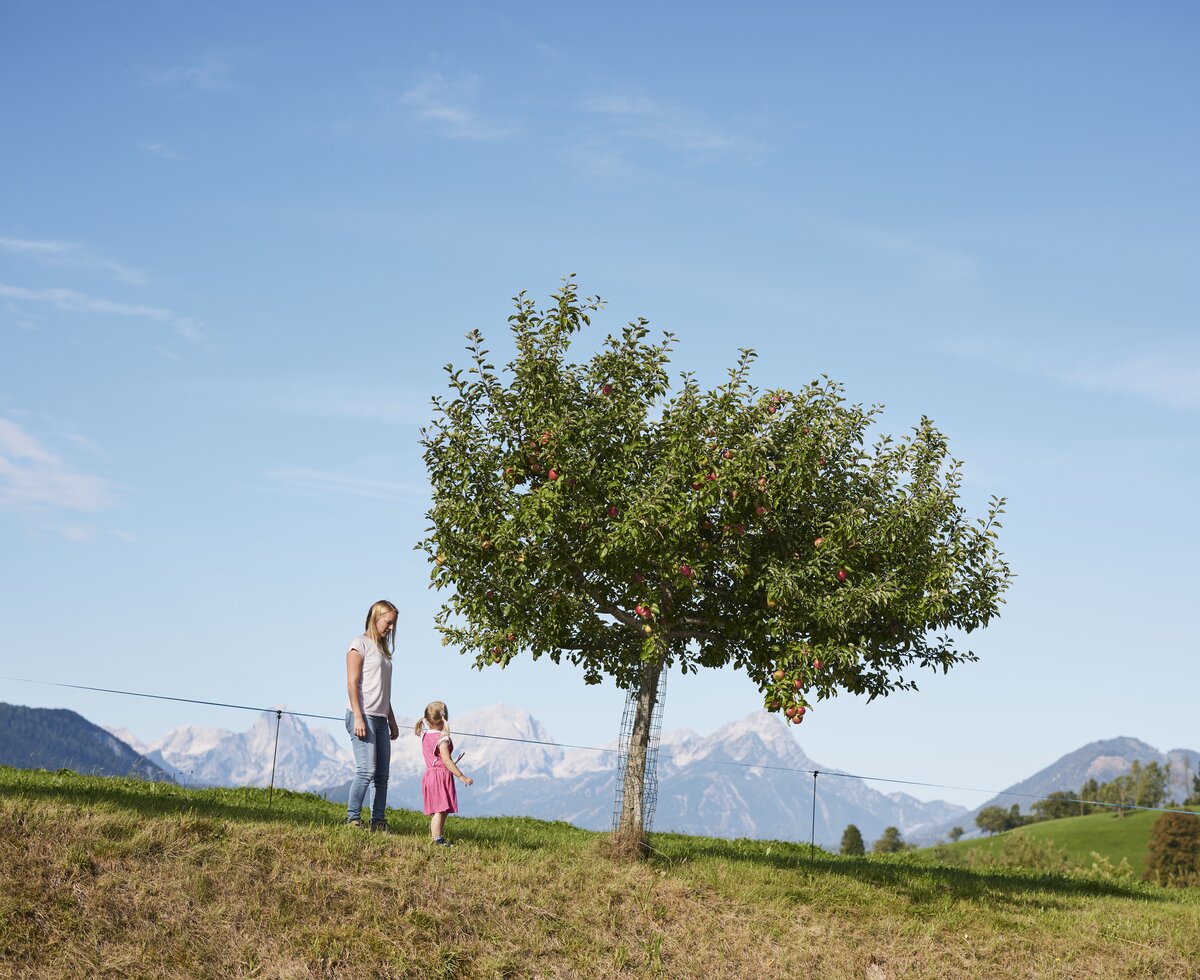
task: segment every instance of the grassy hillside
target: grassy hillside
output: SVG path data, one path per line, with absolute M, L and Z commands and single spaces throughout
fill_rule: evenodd
M 1131 811 L 1118 818 L 1111 812 L 1039 822 L 999 835 L 966 841 L 938 849 L 938 853 L 962 856 L 973 853 L 983 860 L 989 855 L 999 855 L 1011 838 L 1018 836 L 1041 842 L 1049 842 L 1062 851 L 1071 863 L 1086 865 L 1093 863 L 1093 855 L 1098 854 L 1105 858 L 1115 867 L 1126 861 L 1136 878 L 1142 875 L 1151 827 L 1161 814 L 1151 811 Z
M 371 835 L 340 826 L 344 808 L 309 795 L 251 790 L 186 790 L 170 785 L 0 768 L 0 974 L 21 977 L 753 977 L 781 975 L 880 980 L 937 977 L 1193 977 L 1200 958 L 1200 890 L 1164 890 L 1139 884 L 1009 870 L 970 869 L 923 863 L 912 857 L 851 859 L 810 853 L 801 845 L 660 835 L 649 862 L 615 860 L 604 851 L 604 837 L 560 824 L 521 819 L 451 819 L 449 829 L 459 845 L 449 851 L 429 845 L 425 817 L 402 811 L 390 813 L 397 835 Z

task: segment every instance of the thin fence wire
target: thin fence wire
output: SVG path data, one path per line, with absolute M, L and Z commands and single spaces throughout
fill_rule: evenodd
M 1049 796 L 1008 790 L 1001 790 L 878 776 L 855 773 L 723 760 L 708 760 L 715 764 L 729 767 L 810 775 L 817 775 L 870 782 L 975 793 L 991 797 L 1010 797 L 1032 801 L 1047 800 Z M 341 722 L 345 717 L 289 710 L 274 706 L 266 707 L 180 697 L 10 676 L 0 674 L 0 679 L 16 682 L 86 691 L 201 705 L 272 714 L 279 720 L 283 715 Z M 619 756 L 620 749 L 462 731 L 457 731 L 458 736 L 614 754 Z M 1175 808 L 1143 806 L 1130 802 L 1116 803 L 1078 798 L 1059 798 L 1059 802 L 1120 810 L 1180 813 L 1200 817 L 1196 811 Z

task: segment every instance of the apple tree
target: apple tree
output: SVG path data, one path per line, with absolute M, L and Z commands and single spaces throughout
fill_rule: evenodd
M 543 310 L 521 292 L 508 322 L 516 354 L 501 371 L 492 364 L 480 331 L 468 333 L 469 366 L 447 366 L 449 393 L 433 400 L 433 421 L 420 434 L 433 495 L 427 535 L 417 546 L 429 555 L 432 585 L 449 593 L 436 618 L 443 640 L 473 657 L 476 668 L 503 667 L 521 654 L 582 666 L 587 684 L 606 676 L 637 698 L 618 832 L 641 837 L 644 775 L 651 716 L 660 673 L 673 666 L 685 673 L 732 664 L 760 687 L 765 707 L 798 725 L 816 703 L 841 691 L 875 697 L 915 687 L 912 668 L 942 672 L 977 657 L 954 640 L 997 616 L 1011 573 L 996 544 L 1002 499 L 992 498 L 984 516 L 972 520 L 959 502 L 961 469 L 935 425 L 924 417 L 902 439 L 873 433 L 880 409 L 847 403 L 840 385 L 825 377 L 793 390 L 760 390 L 749 380 L 755 353 L 744 349 L 724 383 L 706 391 L 686 372 L 673 387 L 667 370 L 675 339 L 669 332 L 654 340 L 642 318 L 605 339 L 587 361 L 570 361 L 568 350 L 602 304 L 582 297 L 569 277 Z

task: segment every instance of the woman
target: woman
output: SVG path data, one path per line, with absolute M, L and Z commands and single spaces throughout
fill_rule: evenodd
M 396 607 L 384 599 L 372 605 L 367 615 L 364 633 L 352 642 L 346 654 L 347 683 L 349 704 L 346 714 L 346 728 L 351 737 L 357 772 L 350 788 L 346 824 L 362 828 L 361 810 L 368 785 L 374 783 L 374 795 L 371 807 L 370 830 L 387 832 L 386 811 L 387 788 L 390 766 L 390 742 L 398 737 L 399 731 L 391 706 L 391 689 L 393 640 L 398 614 Z

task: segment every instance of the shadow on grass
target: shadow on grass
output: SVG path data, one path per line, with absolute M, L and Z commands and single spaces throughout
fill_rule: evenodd
M 906 896 L 919 905 L 950 899 L 1025 904 L 1035 895 L 1042 906 L 1055 895 L 1073 899 L 1084 897 L 1114 897 L 1152 901 L 1172 901 L 1172 896 L 1155 893 L 1138 884 L 1022 869 L 988 869 L 917 863 L 903 858 L 843 857 L 796 843 L 683 837 L 678 835 L 653 835 L 653 860 L 673 865 L 699 859 L 745 862 L 805 876 L 840 876 Z
M 18 770 L 0 766 L 0 789 L 8 799 L 26 798 L 79 806 L 106 806 L 146 817 L 189 815 L 253 822 L 280 822 L 306 826 L 316 823 L 331 823 L 336 806 L 312 794 L 283 790 L 270 791 L 256 788 L 185 788 L 173 783 L 140 781 L 132 778 L 83 775 L 72 771 Z
M 142 817 L 186 816 L 265 824 L 284 824 L 300 827 L 324 826 L 337 827 L 344 822 L 346 803 L 331 801 L 315 794 L 276 789 L 272 792 L 261 788 L 187 788 L 174 783 L 143 781 L 135 778 L 86 775 L 70 771 L 26 770 L 0 766 L 0 793 L 10 800 L 22 798 L 84 807 L 116 809 Z M 486 847 L 533 851 L 582 845 L 597 835 L 563 822 L 550 822 L 521 817 L 451 818 L 446 830 L 453 839 Z M 428 837 L 430 817 L 418 811 L 388 808 L 388 822 L 394 835 Z

